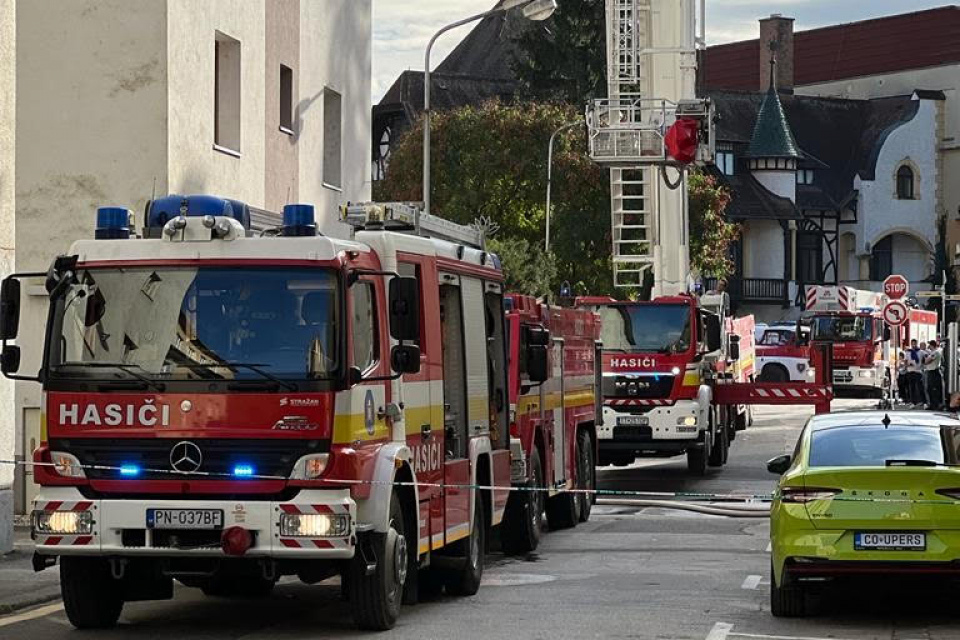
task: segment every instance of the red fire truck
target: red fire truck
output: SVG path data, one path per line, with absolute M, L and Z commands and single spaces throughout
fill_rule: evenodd
M 79 241 L 44 274 L 15 274 L 3 281 L 0 309 L 4 375 L 41 382 L 45 392 L 45 431 L 34 458 L 40 490 L 31 516 L 38 571 L 59 561 L 64 605 L 70 621 L 79 628 L 112 627 L 126 601 L 172 598 L 172 578 L 214 594 L 264 594 L 285 574 L 312 584 L 338 574 L 359 627 L 384 630 L 394 625 L 402 602 L 412 602 L 424 580 L 453 594 L 471 595 L 479 588 L 489 530 L 502 522 L 509 492 L 511 471 L 504 295 L 499 259 L 483 250 L 481 234 L 400 205 L 351 207 L 343 215 L 357 229 L 353 242 L 317 235 L 311 205 L 287 205 L 281 229 L 254 236 L 245 204 L 208 196 L 168 196 L 149 203 L 142 239 L 133 239 L 127 209 L 100 208 L 95 239 Z M 36 375 L 17 375 L 20 353 L 16 346 L 21 280 L 45 276 L 50 301 L 42 368 Z
M 504 550 L 509 553 L 527 553 L 538 546 L 544 511 L 551 529 L 567 528 L 588 520 L 594 499 L 592 495 L 562 491 L 570 488 L 595 489 L 596 433 L 597 421 L 600 416 L 599 317 L 592 311 L 549 306 L 529 296 L 511 295 L 507 299 L 507 328 L 509 356 L 509 390 L 511 417 L 512 482 L 519 490 L 510 494 L 501 534 Z
M 882 397 L 891 384 L 890 367 L 890 332 L 880 315 L 887 298 L 883 294 L 844 286 L 815 286 L 807 287 L 805 311 L 810 317 L 810 339 L 813 344 L 828 342 L 833 345 L 833 378 L 834 390 L 837 395 L 865 395 L 871 397 Z
M 724 339 L 725 294 L 698 297 L 683 295 L 657 297 L 651 302 L 617 302 L 607 298 L 580 298 L 578 304 L 599 311 L 602 323 L 603 363 L 603 421 L 598 431 L 599 465 L 627 465 L 638 456 L 673 456 L 686 454 L 690 472 L 703 475 L 709 466 L 719 467 L 725 463 L 732 432 L 727 420 L 734 412 L 721 412 L 713 400 L 713 386 L 722 378 L 726 361 L 739 358 L 737 339 Z

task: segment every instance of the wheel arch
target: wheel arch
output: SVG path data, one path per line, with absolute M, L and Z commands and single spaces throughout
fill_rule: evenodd
M 408 500 L 413 504 L 404 504 L 413 514 L 414 531 L 419 534 L 419 506 L 418 489 L 415 483 L 416 478 L 412 464 L 412 453 L 406 444 L 392 443 L 382 446 L 377 455 L 369 499 L 358 501 L 357 508 L 359 525 L 382 533 L 388 531 L 390 516 L 390 502 L 395 487 L 403 500 Z M 406 484 L 396 485 L 397 481 Z

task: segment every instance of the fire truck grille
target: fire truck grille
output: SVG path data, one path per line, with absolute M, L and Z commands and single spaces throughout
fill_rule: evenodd
M 675 377 L 671 375 L 645 375 L 636 377 L 628 376 L 605 376 L 603 380 L 603 392 L 605 398 L 638 399 L 657 399 L 669 397 L 673 387 Z
M 156 480 L 183 477 L 168 472 L 175 471 L 172 464 L 178 456 L 171 456 L 172 449 L 184 439 L 132 439 L 128 440 L 76 439 L 51 440 L 51 450 L 72 453 L 85 466 L 98 466 L 107 468 L 86 468 L 86 474 L 89 479 L 123 479 L 120 468 L 135 465 L 139 470 L 136 480 Z M 328 452 L 329 442 L 321 440 L 205 439 L 190 439 L 199 449 L 202 457 L 198 472 L 223 476 L 233 476 L 238 466 L 256 476 L 288 477 L 296 461 L 306 454 Z

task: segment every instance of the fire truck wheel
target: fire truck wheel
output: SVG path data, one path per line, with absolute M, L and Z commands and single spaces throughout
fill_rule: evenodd
M 591 491 L 596 489 L 596 481 L 594 455 L 594 451 L 590 434 L 583 429 L 578 435 L 577 452 L 577 489 Z M 592 493 L 577 493 L 579 522 L 587 522 L 590 517 L 596 494 Z
M 107 629 L 115 626 L 122 610 L 124 602 L 119 582 L 112 577 L 109 561 L 101 558 L 62 557 L 60 573 L 61 589 L 65 611 L 71 624 L 79 629 Z
M 501 530 L 501 539 L 503 550 L 507 555 L 522 555 L 533 551 L 538 547 L 543 526 L 544 492 L 540 490 L 544 486 L 542 465 L 538 449 L 533 447 L 530 457 L 530 481 L 528 485 L 529 491 L 515 491 L 510 493 Z
M 448 570 L 446 588 L 448 594 L 456 596 L 472 596 L 478 592 L 482 578 L 484 566 L 486 542 L 486 522 L 483 501 L 478 493 L 474 501 L 474 509 L 473 526 L 469 535 L 459 546 L 458 554 L 463 556 L 465 560 L 460 568 Z
M 702 476 L 706 475 L 708 466 L 707 461 L 711 452 L 711 438 L 709 433 L 705 433 L 702 445 L 688 449 L 687 452 L 687 460 L 688 472 L 696 476 Z
M 364 533 L 359 535 L 356 553 L 349 567 L 349 599 L 353 617 L 358 627 L 365 630 L 387 630 L 393 628 L 398 618 L 409 564 L 408 557 L 408 548 L 399 496 L 394 492 L 391 502 L 389 527 L 386 533 Z M 368 571 L 369 562 L 376 562 L 373 571 Z
M 762 382 L 773 382 L 780 383 L 789 381 L 789 374 L 783 366 L 779 364 L 769 364 L 764 366 L 761 372 L 759 380 Z
M 547 519 L 550 530 L 557 530 L 575 527 L 579 520 L 579 512 L 575 493 L 564 491 L 553 497 L 547 498 L 546 503 L 546 509 Z
M 715 417 L 712 411 L 710 414 L 711 426 L 714 427 L 714 437 L 711 449 L 708 458 L 709 467 L 719 467 L 726 463 L 729 446 L 728 432 L 725 426 L 715 427 Z

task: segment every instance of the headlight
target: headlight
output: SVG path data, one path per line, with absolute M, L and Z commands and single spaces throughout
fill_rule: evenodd
M 93 517 L 92 512 L 86 511 L 73 512 L 57 511 L 50 512 L 37 510 L 32 513 L 32 526 L 34 533 L 53 535 L 80 535 L 92 533 Z
M 320 478 L 327 468 L 330 456 L 327 452 L 320 454 L 312 454 L 301 457 L 294 466 L 290 476 L 290 480 L 314 480 Z
M 671 374 L 677 376 L 675 375 L 679 375 L 681 371 L 679 367 L 678 366 L 674 366 L 671 370 Z
M 677 418 L 677 426 L 697 426 L 697 417 L 693 415 L 689 416 L 685 416 Z
M 59 476 L 71 478 L 85 478 L 85 473 L 77 457 L 69 453 L 53 451 L 50 454 L 54 469 Z
M 875 377 L 876 373 L 874 370 L 864 370 L 860 372 L 860 376 L 866 378 L 871 378 Z
M 284 537 L 343 537 L 349 534 L 350 516 L 346 514 L 280 514 L 280 535 Z

